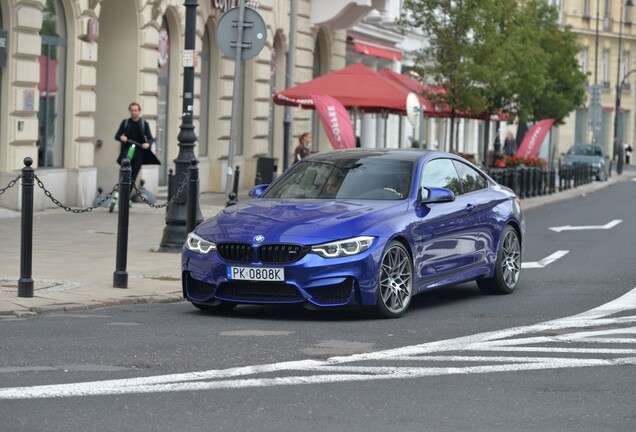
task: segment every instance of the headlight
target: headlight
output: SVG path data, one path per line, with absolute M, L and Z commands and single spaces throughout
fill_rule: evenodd
M 352 238 L 312 246 L 311 251 L 325 258 L 330 258 L 343 257 L 355 255 L 363 252 L 370 248 L 374 240 L 374 237 L 364 236 Z
M 185 245 L 187 249 L 196 253 L 201 254 L 206 254 L 213 250 L 216 250 L 216 244 L 205 240 L 193 232 L 188 234 Z

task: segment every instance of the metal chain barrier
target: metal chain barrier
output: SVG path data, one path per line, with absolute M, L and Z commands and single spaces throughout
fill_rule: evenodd
M 59 207 L 68 212 L 79 214 L 80 213 L 86 213 L 98 208 L 102 207 L 103 204 L 112 198 L 113 194 L 119 190 L 119 183 L 116 184 L 110 192 L 92 206 L 84 208 L 73 208 L 65 205 L 55 198 L 52 194 L 44 185 L 37 175 L 34 175 L 35 179 L 38 185 L 43 191 L 45 195 L 55 204 Z M 159 205 L 151 203 L 135 185 L 132 186 L 136 193 L 142 201 L 151 207 L 159 209 L 168 207 L 183 193 L 187 185 L 189 178 L 189 173 L 185 176 L 184 180 L 173 197 L 169 201 Z M 14 186 L 21 177 L 19 174 L 15 179 L 9 182 L 8 186 L 0 190 L 0 196 L 8 189 Z
M 149 206 L 153 208 L 164 208 L 168 207 L 174 203 L 176 199 L 180 197 L 187 185 L 191 174 L 187 173 L 182 183 L 177 190 L 174 196 L 167 201 L 163 204 L 156 204 L 149 202 L 147 198 L 143 195 L 142 191 L 137 188 L 136 185 L 132 185 L 133 188 L 137 196 L 145 203 Z
M 6 187 L 4 188 L 0 188 L 0 195 L 4 194 L 7 190 L 14 186 L 17 182 L 22 176 L 20 173 L 14 180 L 10 181 Z
M 55 204 L 59 207 L 68 212 L 77 213 L 85 213 L 101 207 L 103 203 L 110 199 L 112 197 L 113 193 L 117 191 L 119 187 L 119 183 L 115 185 L 111 191 L 100 201 L 93 206 L 88 207 L 84 208 L 74 208 L 67 206 L 63 204 L 53 196 L 50 191 L 46 189 L 43 183 L 37 175 L 34 176 L 38 186 L 43 190 L 45 195 Z

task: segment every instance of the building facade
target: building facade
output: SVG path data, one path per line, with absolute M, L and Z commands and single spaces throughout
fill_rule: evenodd
M 609 155 L 614 155 L 614 142 L 626 141 L 632 143 L 635 135 L 636 89 L 636 53 L 631 54 L 636 38 L 636 25 L 633 21 L 633 12 L 628 0 L 551 0 L 559 10 L 563 25 L 568 26 L 577 34 L 580 45 L 579 62 L 582 71 L 589 76 L 586 84 L 587 100 L 585 105 L 572 112 L 563 125 L 558 128 L 558 152 L 565 152 L 573 143 L 589 143 L 594 141 L 603 146 Z
M 66 205 L 82 207 L 91 205 L 99 186 L 108 192 L 118 181 L 117 157 L 120 146 L 113 138 L 119 123 L 128 116 L 128 104 L 136 100 L 155 137 L 154 151 L 163 165 L 143 167 L 140 176 L 149 190 L 156 193 L 166 187 L 168 176 L 178 152 L 178 137 L 181 121 L 183 82 L 182 53 L 185 33 L 185 8 L 182 0 L 0 0 L 0 183 L 3 187 L 18 175 L 26 157 L 33 158 L 37 175 L 54 197 Z M 233 94 L 239 92 L 240 107 L 234 164 L 241 168 L 240 187 L 253 185 L 258 159 L 265 156 L 278 160 L 278 174 L 282 170 L 284 108 L 272 104 L 272 92 L 285 88 L 286 59 L 292 59 L 292 85 L 344 67 L 357 60 L 353 36 L 368 44 L 380 43 L 390 52 L 401 53 L 396 29 L 371 34 L 363 28 L 350 33 L 370 11 L 391 12 L 393 19 L 399 15 L 400 0 L 294 0 L 264 0 L 247 2 L 250 7 L 257 9 L 267 25 L 267 40 L 263 49 L 256 57 L 243 63 L 242 80 L 235 89 L 235 61 L 223 56 L 216 43 L 216 27 L 221 15 L 237 3 L 231 0 L 198 0 L 196 38 L 198 61 L 195 71 L 194 120 L 198 140 L 195 147 L 200 169 L 200 191 L 225 192 Z M 292 154 L 296 136 L 305 131 L 316 131 L 316 151 L 330 149 L 311 111 L 291 108 L 291 133 L 288 154 Z M 0 196 L 0 206 L 14 208 L 20 207 L 20 188 L 12 188 Z M 37 186 L 34 207 L 39 209 L 53 205 Z M 287 57 L 292 19 L 294 27 L 294 51 Z M 389 67 L 400 71 L 400 58 L 389 61 Z M 376 132 L 378 125 L 366 127 Z

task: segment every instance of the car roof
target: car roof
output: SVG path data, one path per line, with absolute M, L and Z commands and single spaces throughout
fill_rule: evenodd
M 316 160 L 322 160 L 326 161 L 343 159 L 344 158 L 365 158 L 370 157 L 409 161 L 417 161 L 424 157 L 429 159 L 437 156 L 458 157 L 450 153 L 423 149 L 413 148 L 392 149 L 390 148 L 354 148 L 348 149 L 336 150 L 313 155 L 307 159 Z
M 578 143 L 580 144 L 574 144 L 572 147 L 572 148 L 577 147 L 590 147 L 597 148 L 601 148 L 603 147 L 597 144 L 582 144 Z

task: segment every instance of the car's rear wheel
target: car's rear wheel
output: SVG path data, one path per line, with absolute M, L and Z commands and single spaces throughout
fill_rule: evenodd
M 521 267 L 521 248 L 519 238 L 517 232 L 512 226 L 508 225 L 503 231 L 500 238 L 495 266 L 495 274 L 490 278 L 477 280 L 478 287 L 483 293 L 492 294 L 508 294 L 513 292 L 517 285 L 519 280 Z
M 410 255 L 403 245 L 397 241 L 392 241 L 386 249 L 382 257 L 377 293 L 377 303 L 376 307 L 378 312 L 382 317 L 389 318 L 397 318 L 403 315 L 407 309 L 410 303 L 412 295 L 413 267 Z
M 235 303 L 219 301 L 216 303 L 203 303 L 191 302 L 193 306 L 203 311 L 210 312 L 215 312 L 219 313 L 228 312 L 234 309 L 238 305 Z

